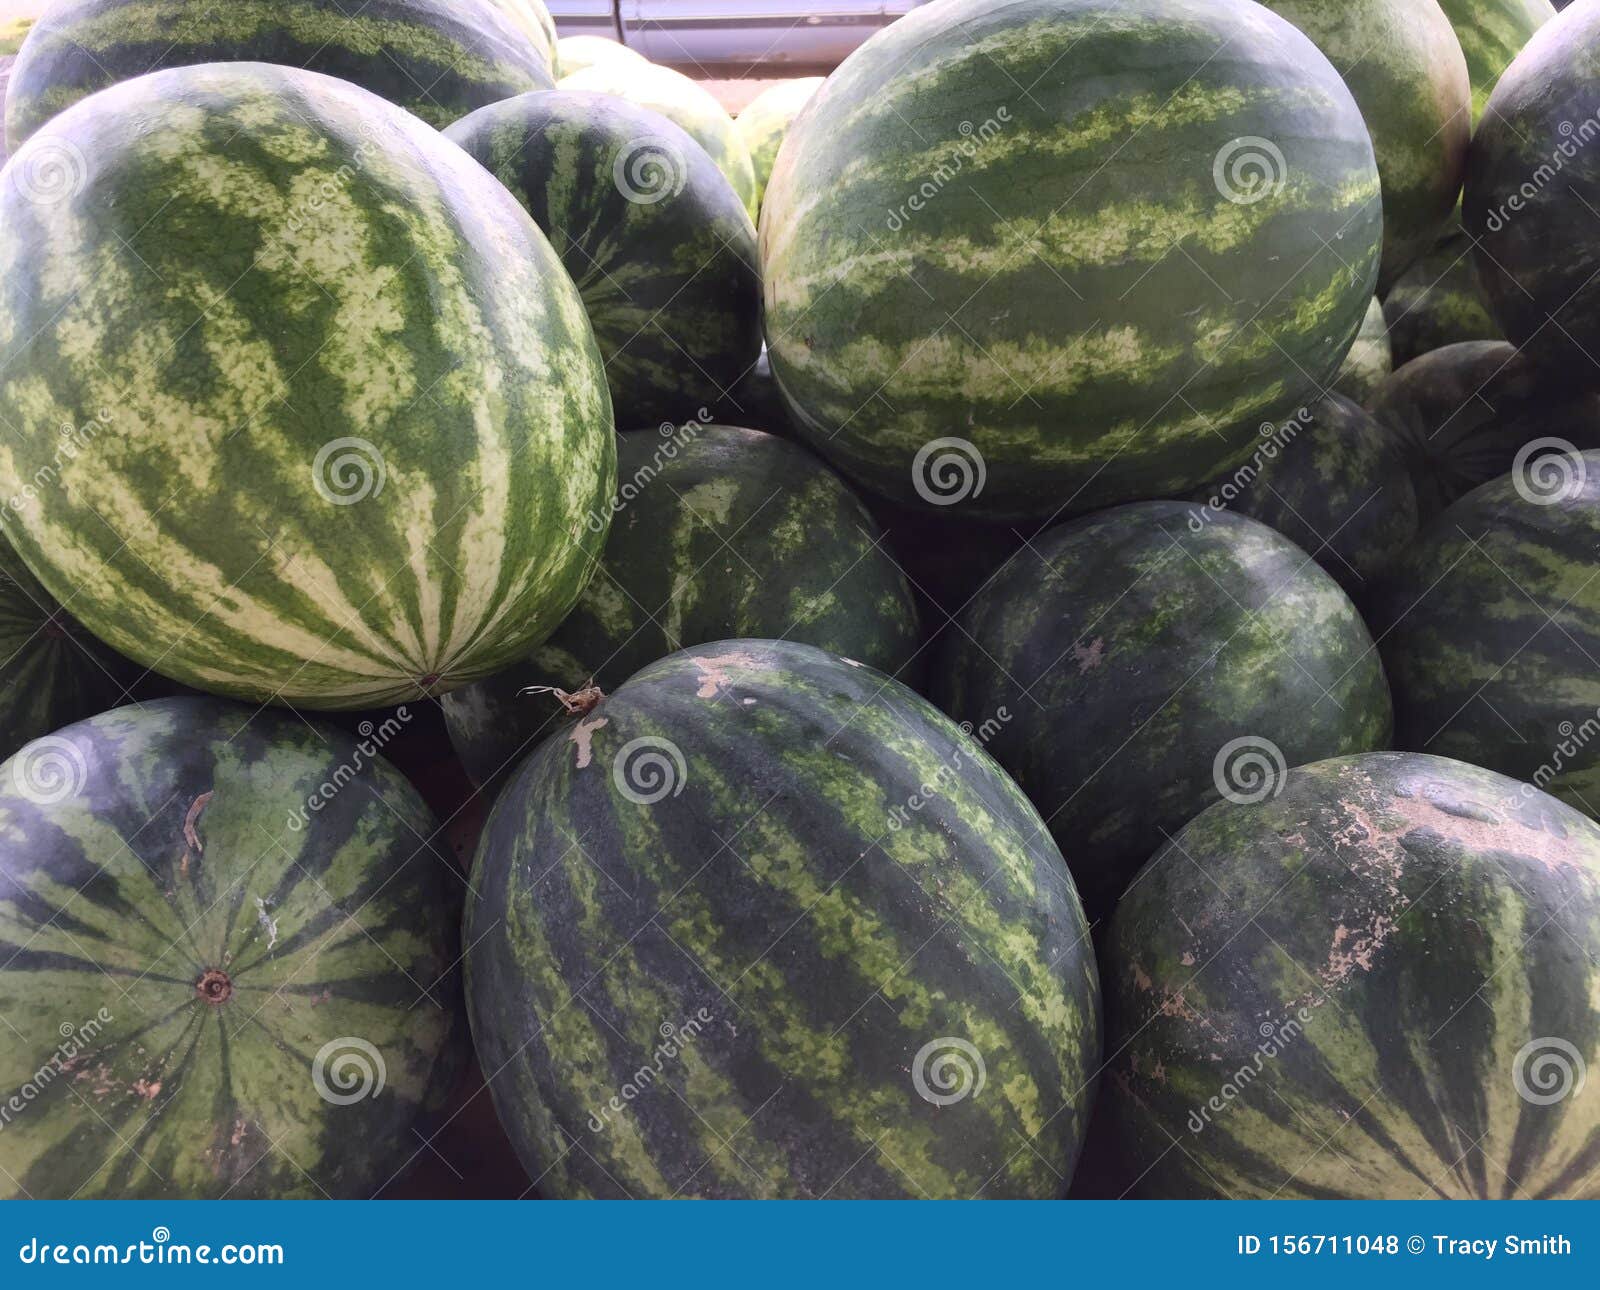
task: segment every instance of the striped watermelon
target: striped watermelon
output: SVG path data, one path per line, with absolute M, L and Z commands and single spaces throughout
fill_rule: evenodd
M 735 118 L 735 128 L 750 154 L 756 178 L 756 202 L 759 207 L 779 147 L 792 121 L 824 82 L 822 77 L 812 77 L 781 81 L 757 95 Z
M 786 136 L 767 191 L 761 226 L 767 340 L 775 373 L 806 439 L 868 489 L 910 504 L 927 499 L 935 445 L 959 447 L 983 481 L 962 507 L 998 517 L 1041 517 L 1189 489 L 1249 454 L 1258 424 L 1281 415 L 1333 380 L 1372 298 L 1381 232 L 1380 190 L 1366 125 L 1339 76 L 1296 29 L 1245 0 L 951 0 L 917 9 L 865 42 L 826 82 Z
M 1370 129 L 1383 186 L 1384 249 L 1378 290 L 1383 295 L 1407 268 L 1430 249 L 1458 203 L 1472 124 L 1472 97 L 1467 65 L 1449 19 L 1434 0 L 1263 0 L 1272 9 L 1307 33 L 1344 77 Z
M 552 86 L 549 61 L 501 7 L 507 0 L 231 0 L 56 0 L 24 41 L 6 103 L 6 133 L 13 149 L 65 108 L 99 89 L 157 69 L 221 61 L 263 61 L 301 67 L 351 81 L 440 127 L 480 106 L 514 94 Z
M 610 693 L 642 667 L 677 649 L 732 637 L 779 637 L 812 644 L 891 674 L 909 671 L 918 648 L 918 620 L 910 589 L 867 512 L 827 468 L 795 444 L 754 430 L 689 424 L 665 438 L 653 429 L 623 434 L 618 443 L 620 490 L 602 564 L 572 613 L 552 637 L 515 668 L 445 696 L 444 707 L 453 742 L 470 773 L 484 784 L 503 773 L 545 732 L 557 707 L 522 693 L 527 686 L 554 685 L 575 693 L 591 680 Z
M 1382 752 L 1291 769 L 1255 801 L 1218 802 L 1190 823 L 1146 866 L 1117 911 L 1104 961 L 1112 1060 L 1101 1111 L 1117 1125 L 1130 1178 L 1153 1197 L 1408 1198 L 1600 1197 L 1600 1102 L 1577 1094 L 1600 1052 L 1594 1001 L 1600 977 L 1600 827 L 1558 802 L 1488 771 L 1440 757 Z
M 0 1053 L 0 1195 L 41 1197 L 368 1197 L 396 1175 L 418 1148 L 410 1127 L 460 1057 L 450 1046 L 460 1008 L 457 956 L 460 882 L 428 840 L 436 824 L 416 792 L 374 752 L 383 731 L 359 741 L 330 728 L 201 697 L 117 709 L 28 744 L 0 768 L 0 1011 L 10 1026 Z
M 1600 150 L 1593 145 L 1600 134 L 1600 83 L 1594 75 L 1594 50 L 1600 46 L 1600 5 L 1582 4 L 1540 27 L 1498 82 L 1473 139 L 1463 202 L 1463 223 L 1474 239 L 1476 263 L 1494 319 L 1505 336 L 1531 359 L 1562 379 L 1600 387 L 1600 281 L 1596 281 L 1590 208 L 1600 203 Z
M 1279 531 L 1309 553 L 1360 605 L 1415 537 L 1418 529 L 1417 502 L 1405 452 L 1389 430 L 1346 397 L 1332 393 L 1279 426 L 1265 426 L 1259 451 L 1235 471 L 1194 492 L 1190 500 L 1199 503 L 1201 523 L 1223 508 L 1251 517 Z
M 1568 392 L 1551 386 L 1549 379 L 1505 341 L 1481 341 L 1453 344 L 1426 354 L 1400 367 L 1380 388 L 1372 404 L 1374 415 L 1392 432 L 1406 456 L 1425 523 L 1469 491 L 1510 471 L 1520 450 L 1532 441 L 1553 436 L 1583 448 L 1600 447 L 1600 395 Z
M 124 83 L 70 109 L 13 157 L 0 191 L 0 392 L 12 429 L 0 439 L 0 497 L 37 492 L 37 503 L 0 516 L 29 568 L 98 636 L 139 662 L 203 690 L 318 707 L 372 707 L 448 688 L 507 666 L 560 621 L 589 576 L 602 539 L 584 525 L 612 493 L 614 452 L 603 372 L 581 301 L 547 240 L 493 178 L 416 118 L 345 82 L 293 69 L 237 62 L 175 69 Z M 40 187 L 55 163 L 70 162 L 59 188 Z M 88 443 L 64 459 L 61 427 Z
M 760 351 L 760 276 L 754 230 L 741 202 L 712 160 L 690 136 L 659 114 L 605 94 L 556 92 L 525 95 L 480 109 L 444 132 L 501 180 L 550 239 L 579 289 L 604 360 L 616 423 L 623 430 L 695 418 L 699 409 L 717 405 L 753 365 Z
M 1439 515 L 1399 567 L 1373 615 L 1394 693 L 1398 746 L 1466 760 L 1529 781 L 1592 816 L 1600 816 L 1600 675 L 1595 663 L 1600 636 L 1600 452 L 1571 453 L 1553 446 L 1523 456 L 1513 473 L 1483 485 Z
M 1335 378 L 1332 389 L 1359 405 L 1365 405 L 1393 369 L 1393 358 L 1387 325 L 1382 304 L 1375 296 L 1365 315 L 1359 332 Z
M 971 601 L 933 671 L 934 697 L 952 717 L 979 726 L 1009 711 L 988 746 L 1042 812 L 1070 864 L 1091 913 L 1106 911 L 1159 844 L 1262 758 L 1289 764 L 1383 747 L 1391 731 L 1390 698 L 1370 635 L 1346 594 L 1304 551 L 1265 525 L 1226 510 L 1201 512 L 1182 502 L 1149 502 L 1108 510 L 1049 530 L 1006 564 Z
M 1390 336 L 1394 364 L 1397 368 L 1424 354 L 1461 342 L 1504 339 L 1490 315 L 1488 303 L 1473 261 L 1471 240 L 1459 230 L 1447 237 L 1403 275 L 1384 300 L 1384 312 Z
M 1062 859 L 1026 798 L 969 736 L 896 681 L 808 645 L 740 639 L 698 647 L 654 663 L 533 754 L 498 799 L 478 853 L 464 936 L 472 1028 L 501 1120 L 545 1196 L 1046 1197 L 1063 1192 L 1077 1154 L 1100 1052 L 1097 972 L 1082 911 Z
M 0 757 L 9 757 L 26 742 L 125 701 L 139 671 L 93 638 L 48 595 L 6 542 L 0 538 Z
M 511 22 L 539 54 L 546 72 L 554 78 L 557 39 L 555 25 L 543 0 L 487 0 L 488 4 Z
M 1480 119 L 1491 93 L 1499 78 L 1539 28 L 1555 17 L 1556 10 L 1549 0 L 1437 0 L 1455 30 L 1464 55 L 1470 79 L 1474 124 Z
M 647 62 L 605 58 L 574 74 L 564 76 L 557 86 L 563 90 L 610 94 L 661 115 L 677 124 L 700 144 L 719 167 L 753 220 L 756 214 L 756 180 L 748 150 L 736 131 L 731 118 L 709 91 L 679 72 Z

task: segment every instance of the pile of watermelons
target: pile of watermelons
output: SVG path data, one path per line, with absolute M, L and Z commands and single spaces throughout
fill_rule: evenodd
M 0 1195 L 309 1197 L 500 1192 L 554 1197 L 1597 1196 L 1600 1186 L 1600 833 L 1600 0 L 1196 0 L 934 0 L 872 38 L 826 80 L 783 85 L 731 118 L 700 84 L 604 40 L 558 39 L 538 0 L 60 0 L 31 24 L 9 68 L 0 245 Z M 484 1174 L 507 1138 L 522 1173 Z

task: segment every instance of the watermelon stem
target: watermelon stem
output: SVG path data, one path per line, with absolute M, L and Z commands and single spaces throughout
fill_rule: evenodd
M 213 968 L 205 971 L 196 983 L 196 993 L 210 1004 L 219 1005 L 226 1002 L 231 996 L 233 989 L 231 980 L 226 973 L 219 969 Z
M 533 686 L 523 687 L 518 694 L 539 694 L 548 693 L 554 695 L 569 715 L 578 716 L 587 715 L 604 698 L 604 694 L 591 677 L 579 690 L 570 693 L 558 687 L 552 686 Z

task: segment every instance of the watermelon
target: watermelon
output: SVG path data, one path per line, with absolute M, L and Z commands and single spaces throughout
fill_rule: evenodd
M 808 645 L 739 639 L 696 647 L 652 664 L 528 758 L 497 801 L 478 853 L 464 934 L 472 1028 L 501 1120 L 540 1192 L 549 1197 L 1050 1197 L 1071 1176 L 1100 1059 L 1097 975 L 1084 916 L 1065 866 L 1032 806 L 971 736 L 889 677 Z
M 750 154 L 756 178 L 756 202 L 759 207 L 778 149 L 792 121 L 822 84 L 824 78 L 812 77 L 781 81 L 758 94 L 735 118 L 735 128 Z
M 592 681 L 609 693 L 644 666 L 677 649 L 737 636 L 786 638 L 812 644 L 892 674 L 910 669 L 918 648 L 918 620 L 910 589 L 866 510 L 822 463 L 790 442 L 754 430 L 690 423 L 665 438 L 654 429 L 623 434 L 618 442 L 620 489 L 602 564 L 573 612 L 550 639 L 512 669 L 448 695 L 443 704 L 454 744 L 470 774 L 487 784 L 533 745 L 551 721 L 556 706 L 522 693 L 529 686 L 555 686 L 574 693 Z
M 1428 352 L 1461 342 L 1504 339 L 1489 313 L 1489 306 L 1473 262 L 1471 240 L 1457 228 L 1400 278 L 1383 302 L 1394 361 L 1396 368 Z
M 1600 5 L 1579 5 L 1539 29 L 1499 80 L 1473 138 L 1463 202 L 1463 223 L 1474 240 L 1475 261 L 1495 321 L 1506 338 L 1556 378 L 1600 387 L 1600 296 L 1592 248 L 1592 209 L 1600 200 L 1600 157 L 1593 145 L 1600 106 L 1600 82 L 1595 78 L 1593 52 L 1600 44 Z
M 1388 330 L 1382 303 L 1375 296 L 1365 315 L 1359 332 L 1335 378 L 1332 389 L 1361 406 L 1367 403 L 1383 380 L 1392 371 L 1393 359 Z
M 1390 698 L 1372 639 L 1346 594 L 1303 550 L 1267 526 L 1227 510 L 1207 511 L 1172 501 L 1134 504 L 1091 515 L 1049 530 L 1001 569 L 969 604 L 932 671 L 934 698 L 957 721 L 999 726 L 987 746 L 1039 808 L 1068 859 L 1091 914 L 1107 910 L 1160 842 L 1233 783 L 1247 783 L 1265 763 L 1290 764 L 1386 746 L 1391 727 Z
M 1511 470 L 1519 451 L 1531 441 L 1555 435 L 1580 447 L 1600 447 L 1600 396 L 1552 388 L 1549 379 L 1505 341 L 1482 341 L 1453 344 L 1426 354 L 1402 366 L 1380 388 L 1372 404 L 1373 413 L 1398 440 L 1406 456 L 1416 490 L 1422 519 L 1426 522 L 1474 488 Z
M 1379 185 L 1366 125 L 1341 78 L 1300 32 L 1245 0 L 953 0 L 916 9 L 866 41 L 826 82 L 786 135 L 767 190 L 761 225 L 767 340 L 774 370 L 802 436 L 868 490 L 910 505 L 949 503 L 930 467 L 964 454 L 972 483 L 959 498 L 962 509 L 1000 519 L 1036 519 L 1190 489 L 1249 455 L 1257 427 L 1322 392 L 1344 359 L 1372 299 L 1381 233 Z
M 638 52 L 610 38 L 590 35 L 579 35 L 560 38 L 556 45 L 555 72 L 561 78 L 573 75 L 599 63 L 616 60 L 635 65 L 647 62 Z
M 94 639 L 48 595 L 6 542 L 0 539 L 0 757 L 8 757 L 27 742 L 127 700 L 129 688 L 138 678 L 138 670 Z
M 1453 27 L 1464 54 L 1471 88 L 1474 125 L 1480 119 L 1491 93 L 1499 78 L 1539 28 L 1555 17 L 1556 9 L 1548 0 L 1437 0 Z
M 669 118 L 698 142 L 722 171 L 753 221 L 757 212 L 755 175 L 747 148 L 735 130 L 731 118 L 709 91 L 680 73 L 642 60 L 603 59 L 572 75 L 564 76 L 558 85 L 560 89 L 613 95 Z
M 754 230 L 741 202 L 709 156 L 692 138 L 663 116 L 617 98 L 590 92 L 528 94 L 478 110 L 449 128 L 444 134 L 492 172 L 525 207 L 558 251 L 586 307 L 605 364 L 616 424 L 623 430 L 694 418 L 701 407 L 715 406 L 755 363 L 761 346 L 760 277 Z
M 1546 795 L 1480 768 L 1436 756 L 1381 751 L 1293 768 L 1262 801 L 1220 801 L 1198 816 L 1150 861 L 1116 912 L 1104 961 L 1111 1061 L 1100 1111 L 1114 1123 L 1129 1172 L 1146 1195 L 1167 1198 L 1419 1199 L 1599 1196 L 1600 1106 L 1578 1094 L 1600 1050 L 1593 1000 L 1600 982 L 1600 827 Z
M 613 492 L 614 448 L 603 370 L 578 293 L 543 235 L 494 178 L 413 116 L 346 82 L 296 69 L 235 62 L 173 69 L 123 83 L 69 109 L 14 156 L 0 185 L 0 394 L 11 428 L 0 439 L 0 498 L 38 494 L 36 503 L 0 512 L 5 531 L 48 591 L 119 652 L 197 689 L 316 707 L 373 707 L 439 691 L 504 668 L 557 625 L 589 577 L 604 537 L 584 528 Z M 63 459 L 61 427 L 100 427 L 85 450 Z M 70 158 L 70 174 L 45 197 L 47 166 Z
M 486 0 L 490 7 L 496 10 L 514 26 L 538 52 L 546 72 L 553 78 L 555 74 L 556 47 L 557 41 L 554 23 L 543 0 Z
M 1443 512 L 1408 553 L 1373 613 L 1394 692 L 1397 746 L 1463 759 L 1525 780 L 1595 817 L 1600 810 L 1600 671 L 1595 665 L 1600 629 L 1600 451 L 1577 452 L 1557 439 L 1522 452 L 1513 472 L 1478 488 Z
M 410 1128 L 460 1058 L 450 1044 L 461 1010 L 457 973 L 460 883 L 428 841 L 436 823 L 414 790 L 375 753 L 386 732 L 359 740 L 300 719 L 204 698 L 181 698 L 116 709 L 27 744 L 0 768 L 0 1010 L 11 1026 L 0 1052 L 0 1103 L 9 1111 L 0 1140 L 0 1195 L 44 1197 L 370 1197 L 418 1148 Z
M 1308 34 L 1345 79 L 1369 126 L 1383 186 L 1384 246 L 1378 293 L 1385 294 L 1403 272 L 1431 248 L 1459 200 L 1472 123 L 1472 99 L 1468 68 L 1449 18 L 1434 0 L 1265 0 L 1268 6 Z
M 1307 551 L 1359 605 L 1418 533 L 1418 510 L 1406 455 L 1393 434 L 1349 399 L 1332 393 L 1277 426 L 1265 426 L 1259 451 L 1235 471 L 1195 492 L 1190 499 L 1200 504 L 1200 523 L 1224 508 L 1257 519 L 1282 533 Z
M 499 6 L 508 0 L 371 0 L 354 6 L 345 0 L 230 0 L 223 6 L 207 0 L 57 0 L 23 42 L 6 103 L 6 133 L 12 150 L 65 108 L 102 88 L 162 68 L 223 61 L 259 61 L 293 65 L 348 80 L 440 127 L 477 107 L 522 92 L 552 87 L 548 61 Z

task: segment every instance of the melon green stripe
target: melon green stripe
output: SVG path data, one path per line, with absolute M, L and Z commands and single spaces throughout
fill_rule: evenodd
M 1538 29 L 1556 16 L 1556 10 L 1549 0 L 1437 0 L 1452 24 L 1464 55 L 1471 85 L 1473 121 L 1477 122 L 1498 79 Z

